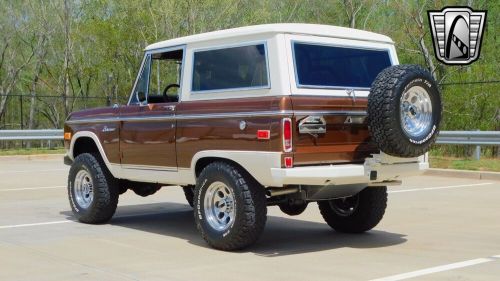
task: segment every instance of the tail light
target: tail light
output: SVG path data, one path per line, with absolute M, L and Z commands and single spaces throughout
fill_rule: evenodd
M 283 139 L 283 148 L 284 152 L 291 152 L 293 147 L 292 146 L 292 122 L 290 118 L 284 118 L 282 127 L 283 129 L 283 135 L 282 133 Z

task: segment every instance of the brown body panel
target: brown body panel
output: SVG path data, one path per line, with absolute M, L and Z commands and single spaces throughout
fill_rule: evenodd
M 326 164 L 352 162 L 361 162 L 371 154 L 377 152 L 377 148 L 370 143 L 370 137 L 366 122 L 362 124 L 346 124 L 346 116 L 341 113 L 346 111 L 366 111 L 367 98 L 343 98 L 327 96 L 276 96 L 274 97 L 263 97 L 217 100 L 191 101 L 186 102 L 153 104 L 142 106 L 137 105 L 88 110 L 72 114 L 71 120 L 90 119 L 89 122 L 66 125 L 66 130 L 75 133 L 79 131 L 90 131 L 97 135 L 110 162 L 128 165 L 161 167 L 170 169 L 183 168 L 190 168 L 192 160 L 197 152 L 209 150 L 227 150 L 269 152 L 282 152 L 282 118 L 291 116 L 293 123 L 293 151 L 285 155 L 294 156 L 294 166 Z M 298 123 L 304 118 L 315 113 L 324 117 L 327 125 L 325 134 L 312 135 L 299 133 Z M 270 139 L 257 139 L 257 130 L 270 130 Z M 245 128 L 240 128 L 241 122 L 245 122 Z M 92 119 L 102 119 L 93 123 Z
M 351 111 L 362 112 L 366 111 L 367 105 L 367 98 L 358 98 L 354 99 L 350 97 L 312 96 L 291 96 L 296 124 L 306 117 L 313 114 L 304 115 L 300 113 L 304 111 L 311 112 L 317 111 L 326 120 L 326 133 L 314 135 L 299 133 L 298 126 L 295 126 L 294 135 L 294 164 L 297 166 L 332 163 L 353 162 L 361 162 L 372 153 L 377 153 L 376 147 L 370 144 L 370 136 L 366 122 L 362 124 L 350 124 L 346 123 L 347 116 L 335 113 L 329 114 L 326 112 L 338 112 Z
M 70 117 L 70 121 L 84 120 L 89 119 L 89 122 L 68 125 L 67 123 L 65 126 L 65 132 L 71 132 L 73 136 L 78 132 L 84 132 L 86 131 L 94 133 L 98 138 L 108 159 L 112 163 L 120 163 L 119 136 L 119 122 L 117 118 L 119 115 L 119 109 L 108 107 L 106 108 L 99 108 L 86 110 L 72 113 Z M 94 122 L 95 119 L 110 120 L 105 122 Z M 69 143 L 66 144 L 69 148 Z
M 136 105 L 122 107 L 120 111 L 121 124 L 120 135 L 121 164 L 126 165 L 153 166 L 167 167 L 173 169 L 177 169 L 176 144 L 176 132 L 174 115 L 176 103 L 161 103 L 159 104 L 152 104 L 144 106 Z
M 264 152 L 271 151 L 281 151 L 280 121 L 283 117 L 278 112 L 291 109 L 290 98 L 286 96 L 266 97 L 218 100 L 198 101 L 180 102 L 177 107 L 177 138 L 178 164 L 179 168 L 189 168 L 193 157 L 197 152 L 208 150 L 231 150 Z M 257 130 L 270 130 L 270 139 L 257 139 Z M 235 115 L 233 117 L 213 117 L 219 114 Z M 242 113 L 253 113 L 257 116 L 238 116 Z M 245 122 L 246 126 L 243 130 L 239 127 L 241 122 Z M 261 116 L 257 114 L 269 112 L 268 116 Z M 199 113 L 204 116 L 196 117 Z

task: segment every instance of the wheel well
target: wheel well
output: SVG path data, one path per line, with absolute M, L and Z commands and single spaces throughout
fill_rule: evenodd
M 238 170 L 248 176 L 254 180 L 258 183 L 258 181 L 242 166 L 236 162 L 232 160 L 226 158 L 212 157 L 205 157 L 200 159 L 196 162 L 195 169 L 195 174 L 197 179 L 198 177 L 205 167 L 212 163 L 217 161 L 220 162 L 224 162 L 238 168 Z
M 75 158 L 79 155 L 83 153 L 86 153 L 99 154 L 99 151 L 97 146 L 92 138 L 88 137 L 79 137 L 75 142 L 73 149 L 73 157 Z

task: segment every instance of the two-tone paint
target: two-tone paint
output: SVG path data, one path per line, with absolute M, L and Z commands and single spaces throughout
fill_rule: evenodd
M 183 60 L 178 103 L 131 104 L 112 108 L 94 109 L 72 113 L 65 124 L 65 131 L 74 137 L 65 141 L 69 158 L 73 160 L 78 153 L 85 152 L 79 145 L 94 142 L 93 152 L 100 153 L 108 169 L 115 177 L 129 180 L 183 185 L 194 184 L 201 168 L 215 158 L 228 160 L 244 169 L 264 186 L 281 186 L 294 183 L 282 177 L 285 157 L 292 157 L 294 167 L 309 167 L 355 163 L 362 165 L 370 155 L 379 151 L 371 144 L 367 126 L 365 121 L 368 89 L 309 89 L 301 87 L 295 81 L 291 45 L 294 40 L 368 48 L 385 48 L 390 54 L 392 62 L 397 65 L 397 58 L 392 41 L 388 37 L 367 32 L 334 27 L 290 24 L 292 25 L 270 25 L 242 28 L 176 39 L 151 45 L 146 49 L 145 57 L 163 50 L 183 50 Z M 196 51 L 265 41 L 268 60 L 269 87 L 258 89 L 235 89 L 218 92 L 202 93 L 191 92 L 193 55 Z M 305 134 L 299 132 L 298 123 L 307 116 L 321 116 L 326 122 L 326 132 L 321 134 Z M 291 152 L 284 152 L 282 137 L 282 122 L 284 118 L 291 118 L 293 126 L 293 147 Z M 258 138 L 258 131 L 269 131 L 269 138 Z M 355 180 L 366 181 L 366 174 Z

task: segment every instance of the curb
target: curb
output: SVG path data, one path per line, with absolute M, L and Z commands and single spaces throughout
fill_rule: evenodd
M 16 160 L 14 159 L 31 160 L 45 160 L 58 159 L 62 160 L 65 155 L 66 154 L 36 154 L 32 155 L 10 155 L 0 156 L 0 159 L 5 160 L 9 159 Z
M 444 176 L 451 177 L 466 178 L 482 180 L 491 180 L 500 181 L 500 172 L 477 171 L 460 170 L 450 169 L 446 169 L 430 168 L 424 172 L 424 175 L 437 176 Z

